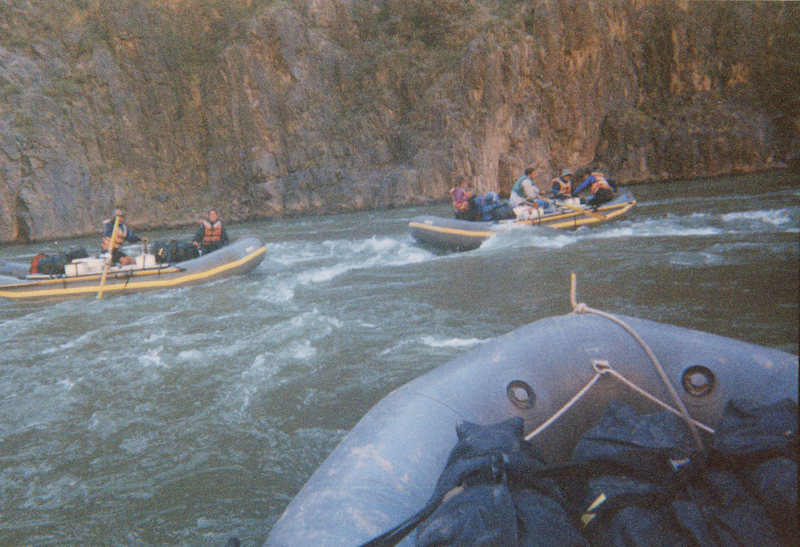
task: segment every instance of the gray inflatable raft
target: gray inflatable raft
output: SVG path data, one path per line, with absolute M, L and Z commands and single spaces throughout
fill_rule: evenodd
M 116 266 L 109 268 L 106 279 L 102 282 L 102 268 L 73 275 L 26 275 L 28 266 L 10 262 L 0 263 L 0 298 L 9 298 L 21 301 L 56 300 L 93 296 L 97 295 L 102 283 L 105 294 L 120 294 L 195 285 L 246 273 L 258 266 L 264 259 L 266 247 L 260 238 L 253 236 L 245 236 L 218 250 L 196 258 L 173 264 L 156 264 L 153 255 L 147 255 L 153 261 L 149 266 L 142 259 L 142 265 Z M 94 266 L 103 259 L 89 259 Z
M 272 529 L 265 545 L 304 545 L 349 546 L 362 544 L 408 518 L 426 505 L 456 440 L 456 425 L 464 421 L 482 424 L 496 423 L 515 416 L 523 417 L 527 433 L 549 420 L 591 382 L 606 362 L 610 369 L 667 404 L 676 405 L 647 352 L 628 331 L 606 318 L 596 315 L 572 314 L 541 320 L 511 332 L 449 362 L 395 390 L 373 407 L 355 426 L 301 489 Z M 798 401 L 798 356 L 715 335 L 634 318 L 621 317 L 651 348 L 692 418 L 711 428 L 717 426 L 728 399 L 742 397 L 763 405 L 785 398 Z M 579 436 L 594 424 L 611 400 L 623 401 L 643 413 L 662 409 L 611 374 L 603 374 L 571 407 L 531 440 L 539 453 L 552 462 L 567 459 Z M 412 534 L 400 545 L 414 544 Z M 700 434 L 708 441 L 710 434 L 701 429 Z

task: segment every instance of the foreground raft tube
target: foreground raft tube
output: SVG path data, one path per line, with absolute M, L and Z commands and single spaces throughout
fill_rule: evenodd
M 675 406 L 648 355 L 627 331 L 601 316 L 573 314 L 537 321 L 494 340 L 402 386 L 384 398 L 363 417 L 301 489 L 274 526 L 265 544 L 269 546 L 319 545 L 334 546 L 359 545 L 402 522 L 425 506 L 445 465 L 447 457 L 457 441 L 456 425 L 464 421 L 487 425 L 522 416 L 528 433 L 549 419 L 593 378 L 595 361 L 606 360 L 615 371 L 668 404 Z M 795 355 L 693 330 L 628 317 L 623 318 L 651 347 L 693 419 L 716 428 L 728 399 L 740 397 L 765 405 L 787 397 L 797 402 L 798 361 Z M 610 401 L 620 400 L 642 413 L 663 410 L 613 377 L 605 374 L 579 401 L 531 442 L 550 463 L 566 460 L 580 436 L 595 424 Z M 413 545 L 413 534 L 399 544 Z
M 162 265 L 157 268 L 139 269 L 110 269 L 103 288 L 104 295 L 163 289 L 195 285 L 248 272 L 260 264 L 264 259 L 266 248 L 264 244 L 259 238 L 252 236 L 245 236 L 218 250 L 190 260 L 170 265 Z M 0 277 L 0 297 L 22 300 L 36 300 L 45 299 L 54 300 L 84 297 L 98 294 L 102 276 L 96 273 L 71 277 L 59 276 L 51 276 L 44 279 L 28 279 L 22 280 L 6 276 Z
M 576 229 L 581 226 L 599 224 L 609 222 L 623 215 L 635 206 L 636 202 L 632 194 L 626 190 L 618 193 L 613 200 L 601 206 L 595 211 L 584 205 L 579 209 L 562 207 L 557 211 L 535 219 L 499 221 L 470 221 L 426 215 L 416 217 L 408 224 L 411 236 L 421 244 L 434 250 L 449 251 L 467 251 L 477 249 L 485 241 L 500 232 L 519 226 L 543 226 L 560 229 Z

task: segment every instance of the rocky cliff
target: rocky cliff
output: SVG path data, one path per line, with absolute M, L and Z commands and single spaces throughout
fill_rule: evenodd
M 448 188 L 461 176 L 478 191 L 506 190 L 526 165 L 537 167 L 537 182 L 543 185 L 559 170 L 597 165 L 622 182 L 742 172 L 797 164 L 800 141 L 800 101 L 796 86 L 800 75 L 800 7 L 790 3 L 641 1 L 385 0 L 5 0 L 0 7 L 0 242 L 53 238 L 97 232 L 115 203 L 127 207 L 129 223 L 137 227 L 191 223 L 210 205 L 216 205 L 228 220 L 409 205 L 446 197 Z

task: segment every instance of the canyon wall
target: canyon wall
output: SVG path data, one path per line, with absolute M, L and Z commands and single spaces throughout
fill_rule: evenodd
M 126 207 L 128 222 L 137 228 L 194 223 L 209 206 L 217 206 L 227 221 L 405 206 L 443 199 L 460 178 L 479 191 L 507 191 L 525 166 L 536 167 L 536 182 L 543 186 L 565 166 L 575 171 L 595 165 L 624 183 L 798 167 L 800 143 L 800 6 L 781 2 L 422 0 L 7 0 L 0 7 L 0 242 L 38 240 L 95 233 L 116 203 Z

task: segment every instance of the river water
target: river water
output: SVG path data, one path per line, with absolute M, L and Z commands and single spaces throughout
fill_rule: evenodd
M 498 335 L 538 319 L 569 312 L 569 272 L 578 274 L 578 299 L 597 309 L 694 328 L 798 353 L 798 257 L 800 226 L 800 174 L 779 173 L 632 187 L 639 204 L 627 217 L 608 225 L 562 233 L 541 229 L 503 233 L 473 252 L 437 256 L 415 245 L 407 231 L 408 220 L 419 214 L 450 214 L 448 205 L 243 224 L 229 227 L 231 237 L 253 233 L 269 244 L 265 261 L 247 276 L 184 289 L 46 304 L 0 301 L 0 545 L 223 545 L 229 536 L 238 536 L 245 545 L 261 544 L 294 494 L 360 417 L 390 390 Z M 96 246 L 96 238 L 0 247 L 0 259 L 29 260 L 35 253 Z M 137 231 L 151 240 L 188 237 L 189 231 Z

